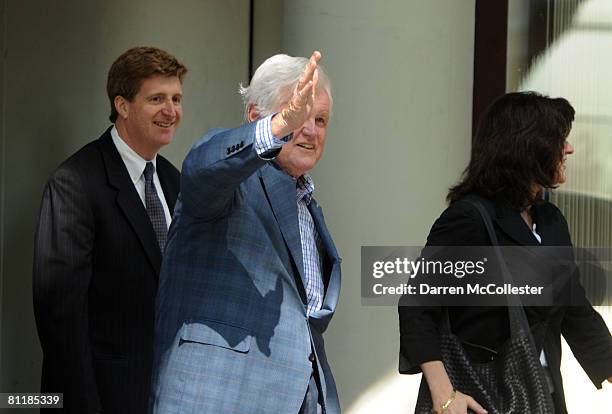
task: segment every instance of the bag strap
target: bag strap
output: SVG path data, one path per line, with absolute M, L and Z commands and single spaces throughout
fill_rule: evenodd
M 512 284 L 513 279 L 502 254 L 498 239 L 489 213 L 481 200 L 477 197 L 472 195 L 463 199 L 474 206 L 480 214 L 484 223 L 502 273 L 504 283 Z M 522 303 L 519 297 L 515 295 L 506 295 L 508 306 L 509 318 L 511 334 L 515 336 L 521 332 L 525 333 L 532 338 L 531 332 Z

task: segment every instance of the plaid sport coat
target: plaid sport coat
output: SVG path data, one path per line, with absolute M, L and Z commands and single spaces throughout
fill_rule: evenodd
M 340 259 L 325 223 L 321 209 L 313 199 L 308 207 L 324 245 L 323 276 L 325 294 L 322 309 L 307 317 L 300 235 L 298 225 L 295 181 L 272 162 L 261 159 L 254 150 L 255 122 L 234 129 L 209 131 L 190 151 L 183 164 L 181 187 L 163 261 L 156 306 L 155 355 L 151 408 L 153 413 L 266 413 L 297 413 L 303 401 L 313 368 L 318 371 L 326 413 L 333 414 L 340 412 L 336 387 L 324 350 L 323 335 L 335 311 L 340 289 Z

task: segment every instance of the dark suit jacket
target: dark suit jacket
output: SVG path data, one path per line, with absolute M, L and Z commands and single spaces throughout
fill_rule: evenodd
M 99 139 L 88 144 L 71 156 L 53 173 L 44 190 L 36 237 L 33 279 L 34 308 L 38 332 L 43 352 L 42 392 L 64 392 L 64 413 L 145 413 L 148 402 L 153 348 L 154 304 L 162 256 L 149 218 L 111 137 L 109 128 Z M 156 164 L 159 180 L 171 213 L 179 190 L 179 173 L 164 157 L 158 156 Z
M 577 359 L 598 389 L 605 379 L 612 375 L 612 339 L 603 319 L 590 305 L 578 280 L 578 273 L 575 267 L 563 292 L 571 292 L 573 306 L 554 306 L 550 308 L 525 308 L 538 352 L 544 349 L 555 387 L 555 403 L 558 414 L 566 412 L 560 371 L 561 349 L 560 334 L 564 336 Z M 400 357 L 402 361 L 400 372 L 405 373 L 416 373 L 423 362 L 441 359 L 438 341 L 438 330 L 441 312 L 441 308 L 421 308 L 399 307 L 401 344 Z M 481 216 L 474 206 L 464 200 L 458 200 L 450 205 L 434 223 L 427 240 L 427 245 L 442 246 L 485 246 L 491 243 Z M 509 325 L 507 309 L 503 307 L 457 308 L 449 308 L 452 330 L 461 340 L 497 349 L 509 338 Z M 517 246 L 536 246 L 540 244 L 521 217 L 519 212 L 499 203 L 484 202 L 493 221 L 500 245 Z M 561 212 L 552 203 L 542 202 L 535 205 L 532 211 L 543 246 L 571 246 L 571 240 L 567 224 Z M 573 263 L 573 256 L 566 259 Z

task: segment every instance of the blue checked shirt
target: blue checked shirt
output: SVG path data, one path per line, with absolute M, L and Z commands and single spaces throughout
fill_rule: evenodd
M 321 309 L 324 295 L 324 287 L 322 279 L 322 242 L 308 208 L 314 189 L 313 179 L 308 175 L 303 175 L 296 180 L 296 199 L 298 211 L 298 220 L 300 232 L 307 300 L 307 315 Z M 290 135 L 280 140 L 273 136 L 271 129 L 271 122 L 272 114 L 258 121 L 256 127 L 255 148 L 258 155 L 263 159 L 272 159 L 276 150 L 280 149 L 291 137 Z

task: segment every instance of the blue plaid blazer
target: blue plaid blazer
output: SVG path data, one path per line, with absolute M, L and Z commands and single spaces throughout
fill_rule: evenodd
M 300 235 L 298 225 L 295 182 L 272 163 L 259 158 L 254 150 L 255 122 L 235 129 L 210 131 L 194 146 L 183 163 L 181 189 L 169 235 L 162 267 L 156 305 L 155 356 L 151 408 L 153 413 L 171 414 L 208 413 L 291 414 L 299 412 L 314 365 L 320 376 L 326 412 L 332 414 L 340 413 L 336 386 L 325 355 L 323 335 L 334 313 L 340 290 L 340 259 L 324 221 L 321 209 L 314 200 L 308 206 L 324 246 L 324 273 L 325 296 L 322 308 L 307 317 Z

